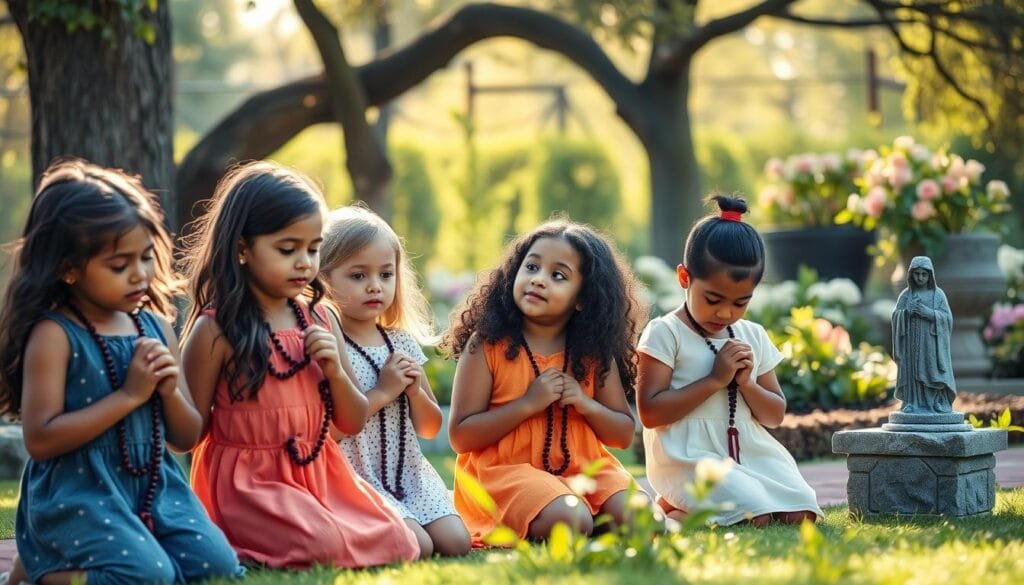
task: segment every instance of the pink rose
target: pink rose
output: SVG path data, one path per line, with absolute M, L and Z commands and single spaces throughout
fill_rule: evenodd
M 958 189 L 960 185 L 960 181 L 955 177 L 948 175 L 942 176 L 941 183 L 942 189 L 945 194 L 950 194 L 954 192 Z
M 841 326 L 836 326 L 831 330 L 828 341 L 838 355 L 849 355 L 852 351 L 852 345 L 849 333 Z
M 887 159 L 890 166 L 895 169 L 907 169 L 909 165 L 909 162 L 905 155 L 901 152 L 891 152 Z
M 940 193 L 940 187 L 938 183 L 931 179 L 927 179 L 920 182 L 917 186 L 916 193 L 919 200 L 930 201 L 939 197 Z
M 894 167 L 890 169 L 890 173 L 888 177 L 889 183 L 895 191 L 899 191 L 903 186 L 908 184 L 912 181 L 913 177 L 912 171 L 906 167 L 900 168 Z
M 921 200 L 914 204 L 911 211 L 911 216 L 918 221 L 924 221 L 932 217 L 937 213 L 931 201 Z
M 790 207 L 795 203 L 795 191 L 791 185 L 784 185 L 778 194 L 778 200 L 783 206 Z
M 972 159 L 966 162 L 965 168 L 966 176 L 971 183 L 978 183 L 982 174 L 985 170 L 985 166 L 976 160 Z
M 816 162 L 813 155 L 800 155 L 795 162 L 795 170 L 800 173 L 808 174 L 813 172 L 816 166 Z
M 764 172 L 768 179 L 774 181 L 780 180 L 783 176 L 784 168 L 784 164 L 782 160 L 778 158 L 770 158 L 765 165 Z
M 868 192 L 863 201 L 864 210 L 870 217 L 877 218 L 881 216 L 886 206 L 887 200 L 886 190 L 883 187 L 877 186 L 871 188 Z
M 812 333 L 817 340 L 823 342 L 829 341 L 833 330 L 833 325 L 828 321 L 817 317 L 812 323 Z

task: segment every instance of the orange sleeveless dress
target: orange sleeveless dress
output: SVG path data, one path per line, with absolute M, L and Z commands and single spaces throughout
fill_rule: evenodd
M 546 431 L 546 412 L 542 411 L 525 420 L 499 441 L 481 450 L 459 454 L 456 464 L 458 469 L 476 478 L 496 502 L 500 523 L 512 528 L 520 538 L 525 538 L 530 524 L 544 508 L 558 498 L 572 493 L 566 479 L 580 473 L 594 460 L 601 459 L 606 463 L 593 477 L 596 482 L 596 490 L 584 496 L 584 502 L 594 516 L 611 496 L 630 487 L 634 480 L 617 459 L 607 451 L 583 416 L 570 406 L 567 444 L 570 455 L 570 465 L 562 476 L 554 476 L 544 470 L 542 456 Z M 536 375 L 525 352 L 521 350 L 514 361 L 505 358 L 506 342 L 495 344 L 483 344 L 483 352 L 493 379 L 490 410 L 522 397 Z M 495 519 L 477 503 L 457 479 L 454 488 L 455 507 L 465 522 L 476 544 L 496 527 Z M 556 406 L 549 463 L 552 468 L 559 468 L 563 462 L 561 447 L 561 409 Z M 534 355 L 541 372 L 550 367 L 561 369 L 564 361 L 564 351 L 548 356 Z M 594 380 L 592 376 L 580 383 L 583 390 L 591 398 L 594 394 Z
M 307 466 L 294 465 L 285 448 L 288 438 L 295 435 L 300 456 L 307 456 L 315 444 L 325 412 L 316 387 L 324 375 L 314 362 L 286 381 L 267 375 L 256 399 L 232 403 L 223 376 L 218 382 L 208 431 L 194 452 L 190 478 L 193 488 L 214 522 L 222 529 L 241 559 L 275 568 L 302 568 L 317 564 L 345 567 L 365 567 L 417 559 L 419 552 L 417 540 L 396 511 L 352 470 L 336 442 L 328 437 L 318 457 Z M 297 328 L 275 332 L 288 354 L 295 357 L 303 355 L 304 346 L 301 331 Z M 270 358 L 276 370 L 285 372 L 289 367 L 275 350 Z

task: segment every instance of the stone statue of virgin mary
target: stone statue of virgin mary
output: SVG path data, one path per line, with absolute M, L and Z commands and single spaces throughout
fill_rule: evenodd
M 899 296 L 892 319 L 894 358 L 898 366 L 898 376 L 894 396 L 902 402 L 901 412 L 911 414 L 951 413 L 956 391 L 951 360 L 950 343 L 953 316 L 944 292 L 937 286 L 931 259 L 924 255 L 912 258 L 908 271 L 908 285 Z

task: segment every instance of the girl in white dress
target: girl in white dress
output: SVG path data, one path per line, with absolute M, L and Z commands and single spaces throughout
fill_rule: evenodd
M 735 464 L 705 503 L 722 509 L 709 520 L 723 526 L 747 520 L 760 527 L 772 520 L 789 524 L 814 519 L 822 514 L 813 490 L 802 477 L 791 454 L 764 429 L 781 424 L 787 403 L 773 369 L 783 358 L 761 325 L 742 319 L 764 267 L 764 244 L 758 233 L 741 219 L 748 206 L 742 199 L 714 195 L 720 214 L 707 216 L 694 226 L 685 242 L 684 263 L 677 267 L 678 280 L 685 292 L 685 303 L 675 311 L 650 321 L 640 338 L 637 401 L 639 417 L 643 425 L 647 474 L 661 507 L 671 517 L 680 518 L 695 504 L 684 486 L 694 480 L 697 461 L 707 458 L 735 460 Z
M 365 207 L 349 206 L 333 211 L 330 217 L 321 248 L 321 271 L 340 310 L 348 358 L 357 380 L 369 402 L 370 419 L 358 435 L 340 437 L 339 444 L 355 471 L 396 507 L 418 537 L 423 559 L 434 553 L 453 556 L 467 554 L 471 546 L 469 532 L 455 510 L 452 496 L 433 466 L 423 455 L 416 437 L 434 438 L 441 426 L 441 412 L 421 366 L 428 360 L 417 343 L 431 338 L 430 307 L 416 283 L 416 277 L 398 237 L 385 221 Z

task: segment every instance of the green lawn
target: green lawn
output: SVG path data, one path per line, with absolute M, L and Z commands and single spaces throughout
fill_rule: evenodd
M 338 571 L 322 568 L 301 572 L 251 570 L 245 584 L 292 583 L 296 585 L 394 583 L 424 584 L 471 583 L 478 585 L 521 583 L 598 585 L 611 583 L 678 582 L 785 584 L 859 583 L 885 585 L 903 583 L 954 583 L 1017 584 L 1024 573 L 1024 489 L 998 491 L 996 507 L 992 516 L 956 521 L 937 519 L 891 519 L 879 522 L 865 522 L 850 518 L 845 507 L 830 507 L 816 529 L 774 526 L 762 530 L 748 527 L 704 528 L 652 539 L 647 533 L 617 541 L 590 540 L 567 550 L 537 544 L 520 551 L 494 550 L 477 552 L 458 560 L 433 560 L 374 570 Z M 18 484 L 0 481 L 0 538 L 11 538 Z M 450 468 L 441 465 L 442 475 L 450 479 Z M 232 581 L 214 581 L 219 585 L 226 585 Z
M 307 572 L 251 571 L 245 584 L 292 583 L 302 585 L 326 583 L 335 585 L 399 583 L 432 584 L 461 583 L 486 584 L 523 583 L 596 585 L 617 583 L 670 582 L 785 584 L 859 583 L 885 585 L 908 583 L 953 583 L 1018 584 L 1024 572 L 1024 489 L 1000 491 L 993 516 L 957 521 L 908 519 L 871 523 L 850 519 L 845 507 L 829 508 L 815 531 L 791 527 L 703 529 L 667 537 L 678 556 L 663 554 L 654 559 L 639 553 L 632 562 L 628 555 L 618 555 L 619 561 L 592 568 L 580 568 L 586 561 L 571 559 L 557 561 L 540 545 L 531 546 L 529 552 L 481 551 L 459 560 L 433 560 L 375 570 L 355 571 L 312 570 Z

